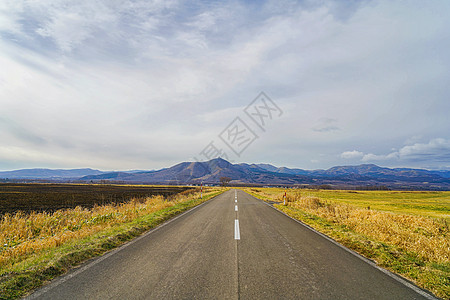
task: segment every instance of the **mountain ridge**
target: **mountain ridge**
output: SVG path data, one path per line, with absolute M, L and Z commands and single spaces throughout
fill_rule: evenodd
M 0 171 L 0 178 L 19 179 L 33 179 L 66 178 L 79 178 L 83 176 L 92 175 L 98 175 L 104 172 L 89 168 L 65 169 L 58 169 L 36 168 L 31 169 L 23 169 L 8 171 Z
M 231 179 L 231 184 L 287 185 L 321 185 L 344 186 L 385 186 L 395 188 L 450 189 L 450 180 L 439 173 L 422 169 L 399 168 L 395 169 L 378 166 L 374 164 L 364 164 L 356 166 L 338 166 L 323 170 L 307 170 L 283 167 L 278 167 L 268 164 L 249 164 L 245 163 L 233 164 L 221 158 L 217 158 L 206 162 L 182 162 L 171 167 L 151 172 L 144 172 L 137 174 L 114 173 L 114 178 L 107 174 L 86 176 L 80 179 L 90 181 L 110 179 L 126 181 L 143 182 L 166 184 L 196 184 L 205 183 L 216 184 L 220 182 L 221 177 L 227 177 Z
M 221 158 L 217 158 L 204 162 L 182 162 L 168 168 L 148 171 L 143 170 L 121 171 L 103 171 L 86 168 L 82 169 L 28 169 L 0 172 L 0 178 L 21 179 L 54 179 L 58 180 L 71 179 L 87 182 L 109 181 L 114 182 L 139 183 L 170 184 L 218 184 L 223 176 L 231 179 L 231 184 L 276 185 L 302 185 L 306 186 L 321 185 L 327 185 L 339 187 L 366 186 L 385 186 L 391 188 L 440 189 L 450 190 L 450 171 L 432 171 L 423 169 L 403 168 L 392 168 L 382 167 L 372 164 L 337 166 L 324 170 L 306 170 L 297 168 L 277 167 L 270 164 L 251 164 L 245 163 L 233 164 Z

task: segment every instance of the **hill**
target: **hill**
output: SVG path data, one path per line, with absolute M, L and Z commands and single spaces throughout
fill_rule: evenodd
M 249 164 L 245 163 L 233 164 L 221 158 L 217 158 L 206 162 L 183 162 L 168 168 L 149 171 L 137 170 L 117 172 L 108 172 L 86 168 L 82 169 L 28 169 L 0 172 L 0 179 L 5 178 L 1 181 L 16 180 L 34 180 L 65 181 L 74 180 L 88 182 L 110 182 L 166 184 L 218 184 L 221 177 L 227 177 L 231 179 L 231 184 L 273 185 L 271 186 L 290 185 L 313 186 L 344 188 L 378 188 L 409 189 L 450 190 L 450 171 L 431 171 L 422 169 L 400 168 L 390 168 L 382 167 L 372 164 L 365 164 L 354 166 L 338 166 L 325 170 L 307 170 L 295 168 L 277 167 L 270 164 Z
M 183 162 L 168 168 L 155 171 L 131 173 L 117 172 L 85 176 L 80 179 L 89 181 L 106 180 L 115 180 L 139 183 L 180 184 L 198 184 L 202 182 L 206 184 L 219 184 L 221 176 L 231 178 L 231 184 L 285 185 L 328 185 L 340 187 L 375 186 L 406 189 L 410 188 L 419 189 L 450 189 L 450 179 L 445 177 L 446 172 L 431 171 L 420 169 L 399 168 L 395 169 L 380 167 L 373 164 L 365 164 L 357 166 L 339 166 L 324 170 L 314 170 L 292 169 L 284 167 L 279 168 L 268 164 L 233 164 L 221 158 L 217 158 L 206 162 Z

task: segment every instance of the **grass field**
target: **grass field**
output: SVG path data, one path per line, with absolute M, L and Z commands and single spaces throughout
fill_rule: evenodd
M 404 214 L 408 214 L 450 219 L 450 192 L 420 191 L 345 191 L 311 190 L 303 193 L 306 196 L 311 196 L 320 198 L 324 200 L 329 200 L 338 203 L 353 205 L 358 207 L 367 208 Z
M 286 205 L 282 203 L 285 190 L 274 188 L 247 188 L 246 191 L 263 200 L 276 202 L 274 206 L 289 215 L 306 223 L 348 247 L 371 259 L 375 260 L 379 265 L 399 274 L 413 281 L 420 286 L 432 291 L 437 295 L 445 299 L 450 299 L 450 233 L 449 229 L 450 213 L 450 192 L 415 192 L 369 191 L 298 190 L 287 190 Z
M 318 190 L 302 189 L 295 191 L 306 197 L 316 197 L 326 201 L 342 204 L 347 204 L 353 206 L 403 214 L 409 214 L 413 215 L 437 218 L 450 219 L 450 192 L 430 191 L 364 191 L 342 190 Z M 290 195 L 295 190 L 275 188 L 255 188 L 251 189 L 247 188 L 247 192 L 256 193 L 265 200 L 282 201 L 282 196 L 286 190 Z
M 95 205 L 91 208 L 84 208 L 79 206 L 73 209 L 61 209 L 56 211 L 23 213 L 19 212 L 13 214 L 5 213 L 0 220 L 0 285 L 0 299 L 13 299 L 23 296 L 26 292 L 63 273 L 73 266 L 85 260 L 103 253 L 118 246 L 134 237 L 176 215 L 199 204 L 224 191 L 224 188 L 205 188 L 201 199 L 199 189 L 190 189 L 169 197 L 155 196 L 144 198 L 133 198 L 126 202 L 101 205 Z
M 156 186 L 134 185 L 108 185 L 86 184 L 22 184 L 0 183 L 0 214 L 13 213 L 20 210 L 25 212 L 40 211 L 54 211 L 59 209 L 80 207 L 91 208 L 96 205 L 102 205 L 112 203 L 121 203 L 129 201 L 132 198 L 143 198 L 158 195 L 167 197 L 192 188 L 180 186 Z

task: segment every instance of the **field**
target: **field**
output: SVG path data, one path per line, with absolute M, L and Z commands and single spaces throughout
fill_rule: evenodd
M 261 199 L 272 202 L 276 208 L 328 235 L 342 244 L 377 262 L 377 264 L 410 279 L 420 286 L 432 291 L 441 298 L 450 299 L 450 232 L 449 228 L 450 214 L 450 192 L 407 192 L 385 191 L 349 191 L 317 190 L 287 190 L 286 205 L 283 205 L 283 197 L 285 190 L 274 188 L 247 188 L 246 191 Z
M 450 218 L 450 192 L 418 191 L 409 192 L 405 191 L 332 191 L 321 190 L 319 191 L 310 191 L 305 193 L 305 196 L 309 196 L 318 197 L 325 200 L 329 200 L 336 203 L 347 204 L 365 208 L 369 208 L 383 211 L 387 211 L 404 214 L 408 214 L 433 217 L 436 218 Z
M 403 214 L 408 214 L 428 217 L 450 219 L 450 192 L 428 191 L 364 191 L 342 190 L 318 190 L 302 189 L 297 191 L 306 197 L 315 197 L 335 203 L 352 205 L 353 206 Z M 257 190 L 259 195 L 272 199 L 278 196 L 278 201 L 282 201 L 281 196 L 285 190 L 276 188 L 266 188 L 262 189 L 254 189 L 249 191 Z M 288 194 L 291 194 L 293 190 L 287 189 Z
M 34 207 L 43 210 L 46 202 L 51 207 L 48 211 L 34 211 L 7 213 L 0 217 L 0 288 L 0 299 L 12 299 L 24 296 L 28 291 L 65 272 L 70 268 L 85 260 L 103 253 L 118 246 L 134 237 L 176 215 L 205 201 L 226 190 L 222 188 L 204 188 L 202 199 L 198 188 L 178 187 L 111 186 L 79 185 L 74 186 L 58 185 L 53 189 L 51 185 L 20 185 L 20 193 L 34 196 Z M 63 205 L 83 203 L 86 207 L 78 206 L 76 208 L 56 209 L 62 200 Z M 153 193 L 156 191 L 165 191 L 167 196 L 158 195 L 145 197 L 146 193 Z M 84 195 L 82 202 L 76 202 L 76 196 L 72 203 L 72 195 Z M 97 203 L 96 199 L 104 200 L 108 204 Z M 175 194 L 177 190 L 185 190 Z M 64 200 L 63 195 L 70 198 Z M 134 199 L 131 195 L 137 195 Z M 57 198 L 54 194 L 59 194 Z
M 133 198 L 144 198 L 157 195 L 168 197 L 191 188 L 187 187 L 175 186 L 108 185 L 68 184 L 6 184 L 4 183 L 0 185 L 0 214 L 13 213 L 20 210 L 26 212 L 39 211 L 44 212 L 55 211 L 59 209 L 74 208 L 78 206 L 86 208 L 91 208 L 97 205 L 103 205 L 111 203 L 123 203 L 128 201 Z

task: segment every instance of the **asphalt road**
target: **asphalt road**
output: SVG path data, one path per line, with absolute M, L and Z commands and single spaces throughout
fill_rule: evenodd
M 415 287 L 409 287 L 394 275 L 380 270 L 351 252 L 277 211 L 263 202 L 241 191 L 231 190 L 194 209 L 137 239 L 118 250 L 87 263 L 63 276 L 31 295 L 29 299 L 426 299 L 428 295 Z

